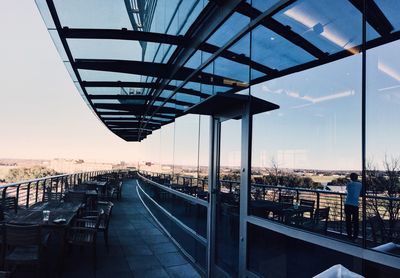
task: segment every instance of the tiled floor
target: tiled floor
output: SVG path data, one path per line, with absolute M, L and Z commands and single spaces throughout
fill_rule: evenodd
M 123 197 L 121 201 L 116 201 L 113 211 L 110 227 L 109 239 L 110 247 L 109 253 L 106 249 L 102 234 L 99 234 L 97 245 L 97 266 L 95 270 L 91 250 L 81 250 L 77 248 L 72 249 L 66 257 L 64 265 L 64 271 L 61 277 L 67 277 L 76 278 L 83 277 L 87 278 L 94 277 L 110 277 L 114 278 L 131 277 L 200 277 L 199 273 L 177 249 L 170 239 L 163 232 L 154 221 L 142 204 L 137 195 L 136 188 L 136 182 L 133 180 L 126 180 L 123 186 Z M 54 249 L 50 254 L 48 260 L 50 265 L 57 255 Z M 52 269 L 48 276 L 52 277 L 56 274 Z M 16 275 L 22 277 L 27 277 L 24 275 Z M 54 252 L 54 256 L 50 255 Z

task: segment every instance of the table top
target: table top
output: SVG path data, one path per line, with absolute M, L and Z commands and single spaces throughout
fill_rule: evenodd
M 101 187 L 102 187 L 107 185 L 107 181 L 102 181 L 90 180 L 92 181 L 88 181 L 84 182 L 84 184 L 91 185 L 95 185 Z
M 98 194 L 99 193 L 95 190 L 78 189 L 70 189 L 72 190 L 68 190 L 68 192 L 74 192 L 81 193 L 85 193 L 85 195 L 90 196 L 97 196 Z
M 69 225 L 81 206 L 82 205 L 77 203 L 63 202 L 48 202 L 44 203 L 39 203 L 26 210 L 21 210 L 13 217 L 7 223 L 14 224 L 19 224 L 40 225 L 46 227 L 65 227 Z M 43 221 L 43 210 L 50 210 L 49 221 Z M 53 220 L 64 218 L 66 222 L 60 223 L 54 223 Z
M 308 212 L 313 212 L 313 208 L 309 206 L 299 206 L 295 207 L 294 205 L 290 204 L 277 202 L 266 200 L 257 200 L 255 201 L 251 201 L 250 203 L 250 207 L 257 208 L 261 208 L 263 209 L 272 211 L 276 213 L 281 213 L 291 215 L 289 214 L 294 214 Z

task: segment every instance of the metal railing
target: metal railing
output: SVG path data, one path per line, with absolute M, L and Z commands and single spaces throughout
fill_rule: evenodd
M 281 195 L 289 195 L 293 196 L 293 200 L 298 203 L 302 199 L 314 201 L 314 209 L 326 208 L 329 207 L 329 214 L 328 231 L 333 235 L 346 235 L 345 212 L 345 207 L 346 193 L 332 191 L 280 186 L 252 183 L 249 197 L 252 200 L 266 200 L 278 202 Z M 371 246 L 376 245 L 390 241 L 400 240 L 400 198 L 368 193 L 365 197 L 366 201 L 366 223 L 362 226 L 362 214 L 361 197 L 360 200 L 359 212 L 360 228 L 364 227 L 366 230 L 367 241 L 372 242 Z M 149 179 L 159 184 L 178 189 L 188 187 L 195 187 L 199 190 L 180 190 L 185 194 L 197 197 L 197 192 L 202 192 L 207 191 L 208 187 L 207 179 L 184 176 L 141 171 L 141 173 Z M 240 181 L 220 180 L 219 184 L 221 192 L 229 193 L 239 198 L 240 186 Z M 377 219 L 380 222 L 376 223 Z
M 44 195 L 49 192 L 54 193 L 63 193 L 70 188 L 81 183 L 89 180 L 93 178 L 112 173 L 121 173 L 126 171 L 116 170 L 111 170 L 107 171 L 97 171 L 85 172 L 69 174 L 65 174 L 35 179 L 16 182 L 3 185 L 0 186 L 1 196 L 2 203 L 8 198 L 13 198 L 18 208 L 27 208 L 35 204 L 44 200 Z

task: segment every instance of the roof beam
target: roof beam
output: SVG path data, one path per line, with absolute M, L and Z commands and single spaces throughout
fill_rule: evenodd
M 383 13 L 381 9 L 378 6 L 373 0 L 366 0 L 366 18 L 367 22 L 382 36 L 385 36 L 391 33 L 394 29 L 394 28 L 390 22 Z M 364 9 L 363 5 L 364 1 L 365 0 L 349 0 L 350 3 L 361 12 L 361 15 L 363 13 Z
M 142 88 L 153 88 L 153 89 L 157 88 L 158 83 L 152 82 L 124 82 L 116 81 L 118 82 L 100 81 L 83 81 L 83 85 L 86 87 L 121 87 Z M 178 90 L 177 91 L 177 92 L 194 96 L 199 96 L 197 97 L 205 98 L 209 97 L 209 95 L 193 89 L 186 88 L 182 88 Z M 173 91 L 177 89 L 177 87 L 172 85 L 166 85 L 164 89 Z
M 82 69 L 102 71 L 116 72 L 149 76 L 163 78 L 167 78 L 172 68 L 171 66 L 167 64 L 147 62 L 124 60 L 100 59 L 76 59 L 75 62 L 77 68 Z M 241 82 L 237 80 L 234 80 L 220 76 L 204 72 L 194 75 L 191 81 L 205 84 L 230 87 L 240 87 Z M 182 67 L 174 77 L 178 80 L 184 80 L 196 70 L 184 67 Z
M 269 75 L 276 73 L 276 70 L 273 69 L 254 61 L 245 55 L 236 53 L 229 50 L 225 50 L 221 52 L 220 56 L 229 60 L 242 64 L 250 66 L 254 69 Z M 211 44 L 205 43 L 203 43 L 199 48 L 200 50 L 213 54 L 218 51 L 219 47 L 216 46 Z
M 132 119 L 122 118 L 118 118 L 102 117 L 102 118 L 107 124 L 115 122 L 124 122 L 128 123 L 133 122 L 131 123 L 137 122 L 141 122 L 137 119 Z M 151 123 L 149 124 L 160 125 L 164 123 L 163 121 L 159 121 L 154 120 L 148 123 Z
M 95 95 L 92 94 L 88 95 L 90 99 L 95 100 L 144 100 L 148 100 L 151 98 L 147 95 L 127 95 L 123 94 L 115 95 Z M 194 103 L 182 101 L 174 99 L 169 99 L 168 102 L 173 104 L 185 106 L 190 106 L 194 104 Z M 163 97 L 159 97 L 158 100 L 163 101 L 167 99 Z
M 123 40 L 142 41 L 160 43 L 165 44 L 186 46 L 188 44 L 184 36 L 176 36 L 160 33 L 146 32 L 122 29 L 123 30 L 113 29 L 81 29 L 64 27 L 62 31 L 63 36 L 70 39 L 108 39 Z M 252 66 L 253 68 L 266 74 L 270 74 L 274 72 L 274 70 L 256 62 L 243 55 L 226 50 L 220 55 L 229 60 L 239 63 Z M 201 50 L 212 54 L 218 50 L 217 46 L 207 43 L 202 43 L 199 48 Z
M 140 126 L 140 122 L 107 122 L 108 127 L 109 126 L 112 125 L 116 125 L 115 129 L 116 128 L 120 127 L 133 128 L 139 128 Z M 152 129 L 160 127 L 160 124 L 149 124 L 147 127 Z
M 152 93 L 153 99 L 149 104 L 156 100 L 157 98 L 162 92 L 167 84 L 172 80 L 173 80 L 179 71 L 190 58 L 199 48 L 212 34 L 234 11 L 236 7 L 242 0 L 220 0 L 218 1 L 209 1 L 187 31 L 185 35 L 185 40 L 190 42 L 186 47 L 178 46 L 171 56 L 168 62 L 171 66 L 168 77 L 163 79 L 159 78 L 157 81 L 158 85 L 156 90 Z M 146 111 L 147 115 L 151 111 Z M 143 128 L 146 124 L 144 122 Z
M 109 104 L 95 103 L 94 106 L 97 109 L 121 110 L 128 111 L 137 115 L 143 115 L 146 109 L 147 108 L 143 105 L 127 104 L 119 104 L 111 103 Z M 177 114 L 181 113 L 183 110 L 178 109 L 169 107 L 163 107 L 159 110 L 157 106 L 151 106 L 150 109 L 153 110 L 157 109 L 158 109 L 158 112 L 158 113 Z
M 108 39 L 121 40 L 142 41 L 159 43 L 175 45 L 180 45 L 185 46 L 186 42 L 183 36 L 176 36 L 167 34 L 150 32 L 129 30 L 123 29 L 120 30 L 116 29 L 84 29 L 63 27 L 61 32 L 64 37 L 70 39 Z
M 295 32 L 291 30 L 289 26 L 285 26 L 271 17 L 267 17 L 261 21 L 261 25 L 271 30 L 281 36 L 287 40 L 303 49 L 315 57 L 319 59 L 327 56 L 327 54 Z M 262 12 L 256 9 L 247 3 L 243 2 L 238 6 L 237 11 L 243 15 L 248 17 L 252 19 L 252 20 L 256 18 L 262 14 Z

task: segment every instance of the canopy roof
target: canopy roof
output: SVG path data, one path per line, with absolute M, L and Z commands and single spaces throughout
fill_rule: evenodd
M 222 1 L 176 0 L 161 1 L 153 0 L 68 0 L 35 0 L 55 44 L 78 90 L 87 104 L 97 116 L 113 133 L 127 141 L 140 141 L 157 129 L 183 115 L 191 107 L 220 92 L 235 93 L 243 90 L 252 85 L 337 60 L 360 52 L 362 43 L 362 22 L 363 0 L 282 0 L 256 0 L 250 1 L 228 0 Z M 366 49 L 399 39 L 400 18 L 397 14 L 399 3 L 393 0 L 367 0 L 366 15 Z

